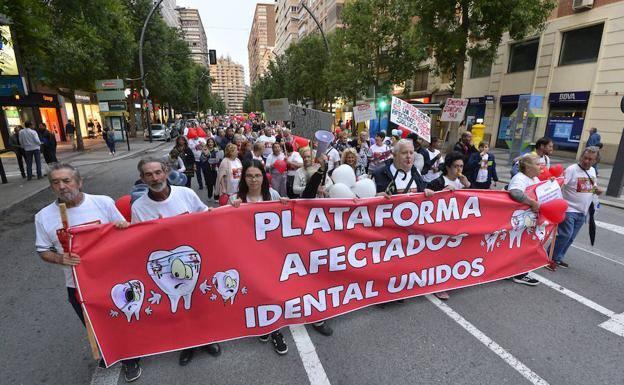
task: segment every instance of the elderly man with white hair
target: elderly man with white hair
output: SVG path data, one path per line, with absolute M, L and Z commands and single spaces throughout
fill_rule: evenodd
M 432 196 L 434 192 L 426 188 L 426 184 L 414 164 L 415 152 L 412 140 L 402 139 L 395 144 L 392 150 L 393 154 L 393 159 L 387 160 L 383 167 L 379 167 L 374 174 L 375 182 L 378 194 L 385 195 L 390 195 L 413 192 L 424 192 L 427 197 Z

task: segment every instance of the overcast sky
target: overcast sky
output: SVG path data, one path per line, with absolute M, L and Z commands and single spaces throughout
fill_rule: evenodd
M 177 5 L 192 8 L 198 8 L 207 37 L 209 49 L 216 49 L 218 57 L 229 56 L 236 62 L 243 65 L 245 69 L 245 83 L 249 85 L 249 67 L 247 45 L 255 8 L 256 0 L 177 0 Z M 272 3 L 272 0 L 261 1 L 267 3 Z

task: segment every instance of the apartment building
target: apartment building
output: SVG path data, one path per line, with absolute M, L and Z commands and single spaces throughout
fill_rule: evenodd
M 603 142 L 602 158 L 606 163 L 614 160 L 623 127 L 624 115 L 620 110 L 620 102 L 624 93 L 624 0 L 559 0 L 558 5 L 541 33 L 519 41 L 513 41 L 505 35 L 493 63 L 483 63 L 476 59 L 467 64 L 462 97 L 469 98 L 467 123 L 482 118 L 492 139 L 491 144 L 505 149 L 512 135 L 510 121 L 517 107 L 520 95 L 527 94 L 542 95 L 541 104 L 535 113 L 532 127 L 534 140 L 545 135 L 552 138 L 558 150 L 567 151 L 572 155 L 578 155 L 582 150 L 592 127 L 597 127 Z
M 171 27 L 176 29 L 180 28 L 179 12 L 175 9 L 177 8 L 176 4 L 176 0 L 163 0 L 160 6 L 160 13 L 164 20 L 167 25 Z
M 176 8 L 179 15 L 179 21 L 183 36 L 184 39 L 187 43 L 191 52 L 191 56 L 193 61 L 207 68 L 209 67 L 208 50 L 207 37 L 198 10 L 196 9 L 181 7 Z
M 275 4 L 257 4 L 255 9 L 253 21 L 248 43 L 248 52 L 250 76 L 250 84 L 254 84 L 267 70 L 269 64 L 273 57 L 273 51 L 276 41 L 276 23 Z
M 216 69 L 213 65 L 211 75 L 214 80 L 212 87 L 212 91 L 220 95 L 224 102 L 228 113 L 238 113 L 243 112 L 243 102 L 245 98 L 247 90 L 244 80 L 244 66 L 235 62 L 229 57 L 220 57 L 217 61 Z

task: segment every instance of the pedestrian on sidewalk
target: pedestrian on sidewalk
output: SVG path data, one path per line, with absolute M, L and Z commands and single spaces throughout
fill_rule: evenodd
M 167 183 L 169 172 L 166 164 L 162 158 L 155 158 L 149 157 L 140 160 L 137 166 L 142 182 L 148 186 L 149 191 L 136 200 L 132 205 L 132 223 L 138 223 L 161 218 L 167 218 L 189 213 L 205 212 L 209 209 L 201 200 L 194 191 L 188 188 L 179 186 L 172 186 Z M 194 347 L 181 351 L 179 358 L 179 365 L 184 366 L 191 362 L 194 355 Z M 207 353 L 215 357 L 221 355 L 221 348 L 217 342 L 203 346 Z
M 59 203 L 64 203 L 67 208 L 68 226 L 73 227 L 88 224 L 95 224 L 114 223 L 116 227 L 123 228 L 129 226 L 117 209 L 113 200 L 106 196 L 82 193 L 83 181 L 78 170 L 69 164 L 63 163 L 55 163 L 50 166 L 48 177 L 51 190 L 56 196 L 56 200 L 39 211 L 35 216 L 36 242 L 36 249 L 40 257 L 46 262 L 61 265 L 64 273 L 67 290 L 68 300 L 80 320 L 84 325 L 85 321 L 81 306 L 77 298 L 77 292 L 71 268 L 80 264 L 81 260 L 80 255 L 68 253 L 69 238 L 61 219 Z M 126 381 L 130 382 L 139 378 L 142 371 L 138 359 L 122 360 L 123 369 Z
M 497 177 L 495 158 L 494 154 L 489 153 L 489 144 L 485 141 L 480 142 L 478 147 L 479 153 L 474 153 L 470 155 L 468 168 L 470 171 L 468 178 L 471 183 L 472 188 L 481 189 L 490 189 L 493 180 L 495 187 L 498 180 L 498 175 Z
M 515 201 L 528 205 L 534 213 L 539 211 L 539 203 L 528 197 L 525 193 L 526 189 L 531 186 L 540 182 L 537 177 L 540 173 L 540 159 L 538 155 L 534 154 L 526 154 L 518 160 L 519 171 L 511 180 L 508 187 L 508 191 L 511 198 Z M 535 286 L 540 282 L 528 276 L 528 272 L 512 277 L 513 282 L 530 286 Z
M 23 148 L 19 140 L 19 132 L 23 127 L 19 125 L 14 127 L 13 134 L 9 138 L 9 143 L 10 149 L 14 151 L 16 155 L 16 157 L 22 178 L 26 178 L 26 175 L 24 167 L 24 163 L 25 153 Z
M 25 121 L 24 128 L 19 131 L 19 141 L 25 152 L 27 175 L 27 181 L 32 179 L 32 169 L 33 157 L 36 165 L 37 178 L 42 179 L 41 158 L 40 148 L 42 144 L 36 131 L 32 129 L 32 123 L 29 121 Z
M 37 131 L 42 144 L 41 149 L 46 164 L 50 164 L 58 162 L 56 155 L 57 142 L 56 141 L 55 135 L 48 130 L 45 123 L 40 123 Z
M 76 148 L 75 135 L 76 129 L 72 120 L 70 119 L 65 126 L 65 132 L 67 135 L 74 151 Z
M 115 147 L 115 141 L 114 132 L 107 126 L 106 125 L 102 133 L 103 138 L 107 146 L 108 146 L 110 155 L 114 156 L 116 152 Z
M 564 173 L 564 183 L 562 186 L 562 193 L 563 197 L 568 203 L 568 208 L 563 222 L 559 224 L 553 252 L 553 259 L 547 267 L 550 270 L 555 271 L 559 267 L 566 268 L 570 265 L 563 261 L 567 251 L 585 222 L 591 204 L 595 195 L 601 195 L 603 190 L 598 187 L 596 172 L 593 167 L 599 155 L 599 147 L 591 146 L 585 148 L 580 158 L 579 162 L 568 167 Z

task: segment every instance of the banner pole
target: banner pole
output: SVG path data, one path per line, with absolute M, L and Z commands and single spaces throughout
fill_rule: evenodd
M 554 251 L 555 242 L 556 240 L 557 228 L 558 230 L 558 225 L 556 225 L 552 233 L 552 239 L 549 252 L 549 260 L 553 261 L 552 260 Z
M 101 357 L 97 343 L 92 326 L 88 317 L 84 317 L 85 322 L 85 326 L 87 330 L 87 335 L 93 358 L 98 361 Z M 59 203 L 59 208 L 61 220 L 62 225 L 64 230 L 67 232 L 69 228 L 68 215 L 67 211 L 67 207 L 65 203 Z M 83 316 L 87 313 L 82 305 Z M 71 254 L 71 250 L 67 251 Z

